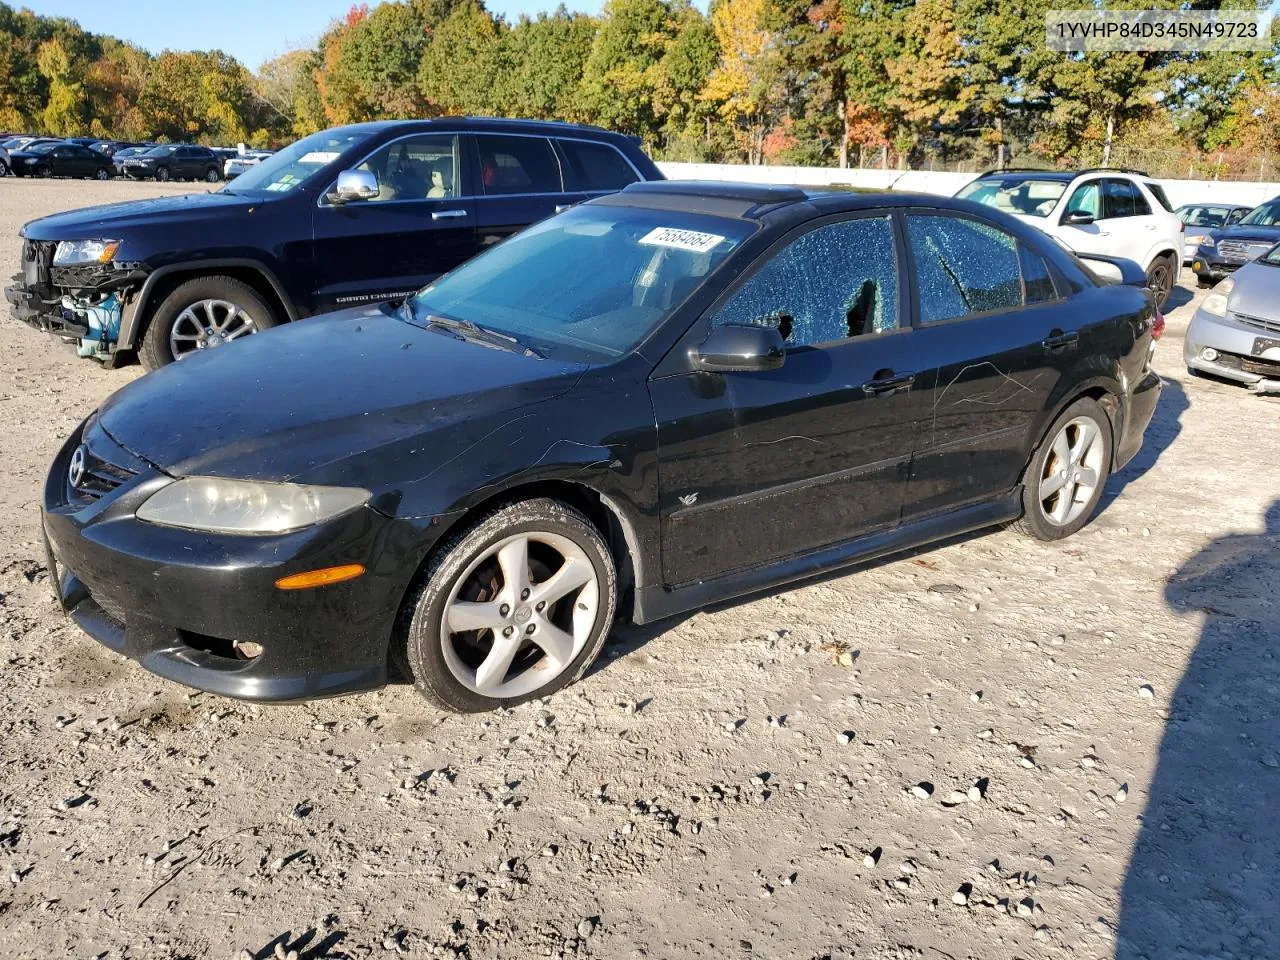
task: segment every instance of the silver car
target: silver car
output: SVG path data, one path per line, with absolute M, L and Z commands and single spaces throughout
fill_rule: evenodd
M 1249 385 L 1259 393 L 1280 393 L 1280 245 L 1276 245 L 1223 280 L 1204 300 L 1192 318 L 1184 341 L 1184 358 L 1191 373 L 1206 373 Z

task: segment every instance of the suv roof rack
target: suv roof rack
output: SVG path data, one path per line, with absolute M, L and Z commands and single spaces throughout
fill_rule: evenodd
M 1112 166 L 1110 167 L 1100 167 L 1088 168 L 1077 171 L 1081 174 L 1114 172 L 1131 174 L 1150 178 L 1150 174 L 1143 170 L 1121 166 Z
M 1010 173 L 1046 173 L 1063 174 L 1069 172 L 1047 168 L 1023 167 L 1006 167 L 990 169 L 976 175 L 979 178 L 987 176 Z

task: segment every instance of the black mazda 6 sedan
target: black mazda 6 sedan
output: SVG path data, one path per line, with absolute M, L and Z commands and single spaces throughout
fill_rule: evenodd
M 436 705 L 471 712 L 544 695 L 583 675 L 619 616 L 641 623 L 883 554 L 1008 521 L 1046 541 L 1076 532 L 1095 510 L 1108 475 L 1137 453 L 1161 389 L 1149 360 L 1163 321 L 1143 287 L 1104 282 L 1043 234 L 987 207 L 947 198 L 906 195 L 810 195 L 790 187 L 646 182 L 571 209 L 510 238 L 403 300 L 291 324 L 148 375 L 118 392 L 75 431 L 55 459 L 44 493 L 44 525 L 59 602 L 87 633 L 160 675 L 210 691 L 257 700 L 303 699 L 376 687 L 400 670 Z

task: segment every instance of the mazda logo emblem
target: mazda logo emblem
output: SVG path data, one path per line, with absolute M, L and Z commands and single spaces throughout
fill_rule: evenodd
M 85 477 L 87 456 L 86 448 L 82 443 L 74 452 L 71 458 L 68 471 L 69 480 L 73 488 L 79 488 Z

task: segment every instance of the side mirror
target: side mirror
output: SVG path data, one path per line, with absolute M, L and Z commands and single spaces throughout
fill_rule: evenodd
M 775 327 L 756 325 L 725 325 L 713 329 L 709 336 L 692 351 L 692 360 L 697 369 L 710 372 L 747 372 L 773 370 L 781 367 L 785 359 L 785 343 Z
M 1095 222 L 1095 217 L 1084 211 L 1072 211 L 1063 218 L 1062 223 L 1068 225 L 1081 226 L 1091 224 Z
M 330 203 L 343 204 L 355 201 L 371 200 L 377 197 L 380 191 L 377 176 L 373 172 L 351 169 L 340 172 L 335 189 L 326 196 Z

